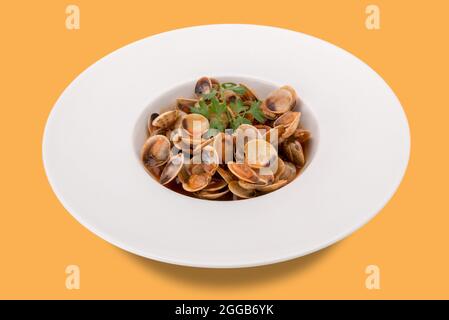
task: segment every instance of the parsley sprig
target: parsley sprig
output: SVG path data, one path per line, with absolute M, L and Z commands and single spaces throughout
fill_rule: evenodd
M 260 108 L 261 101 L 253 101 L 249 107 L 243 104 L 242 99 L 237 99 L 229 104 L 230 110 L 228 109 L 225 101 L 220 101 L 217 97 L 218 92 L 214 89 L 209 94 L 203 94 L 198 102 L 191 108 L 191 112 L 203 115 L 205 117 L 210 121 L 210 127 L 211 129 L 223 132 L 230 123 L 231 128 L 235 130 L 242 124 L 252 124 L 251 120 L 247 119 L 250 114 L 254 119 L 260 123 L 264 123 L 266 119 Z M 223 97 L 223 90 L 231 90 L 237 94 L 242 96 L 247 90 L 243 87 L 234 83 L 229 82 L 220 84 L 220 96 Z
M 237 100 L 235 103 L 231 103 L 231 110 L 235 113 L 235 117 L 231 118 L 231 127 L 235 130 L 242 124 L 252 124 L 251 120 L 246 117 L 247 115 L 251 115 L 260 123 L 265 123 L 265 118 L 260 108 L 261 101 L 254 101 L 249 108 L 243 104 L 241 100 Z

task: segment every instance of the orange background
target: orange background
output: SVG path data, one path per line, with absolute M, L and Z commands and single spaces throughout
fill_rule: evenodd
M 297 1 L 216 1 L 204 2 L 182 1 L 22 1 L 3 1 L 0 7 L 1 58 L 0 80 L 1 198 L 0 247 L 0 298 L 290 298 L 449 298 L 449 260 L 448 253 L 449 227 L 447 123 L 449 117 L 448 94 L 449 52 L 447 44 L 449 1 Z M 403 104 L 410 123 L 412 138 L 411 158 L 405 179 L 393 199 L 375 219 L 347 239 L 321 252 L 293 261 L 265 267 L 235 270 L 206 270 L 172 266 L 139 258 L 114 247 L 92 234 L 79 224 L 66 212 L 49 187 L 41 162 L 41 143 L 45 122 L 53 105 L 66 86 L 84 69 L 108 53 L 138 39 L 176 28 L 210 23 L 246 23 L 272 25 L 299 31 L 327 40 L 355 54 L 376 70 L 391 86 Z M 372 2 L 381 7 L 381 31 L 369 31 L 364 27 L 365 7 Z M 65 28 L 65 8 L 70 3 L 78 4 L 81 11 L 81 30 L 71 32 Z M 381 272 L 381 291 L 370 291 L 365 288 L 365 267 L 370 264 L 379 265 Z M 81 267 L 81 289 L 69 291 L 65 287 L 65 267 L 71 263 Z

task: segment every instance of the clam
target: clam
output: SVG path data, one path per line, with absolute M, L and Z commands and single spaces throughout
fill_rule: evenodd
M 292 92 L 284 87 L 285 88 L 280 88 L 270 93 L 268 97 L 264 100 L 262 104 L 267 111 L 272 114 L 279 115 L 291 110 L 295 106 L 296 102 L 296 97 L 292 93 Z
M 278 115 L 274 113 L 269 110 L 265 102 L 263 102 L 260 106 L 260 108 L 265 117 L 266 118 L 270 120 L 275 120 L 277 116 Z
M 181 168 L 179 172 L 177 177 L 180 183 L 182 184 L 187 183 L 188 180 L 191 174 L 189 169 L 190 165 L 184 163 L 184 164 Z
M 297 128 L 293 134 L 293 137 L 299 141 L 300 143 L 304 143 L 311 138 L 311 134 L 310 131 L 300 128 Z
M 185 113 L 189 113 L 191 112 L 191 108 L 195 106 L 195 104 L 200 100 L 195 99 L 183 98 L 179 98 L 176 100 L 177 104 L 177 108 Z
M 211 146 L 206 146 L 200 153 L 194 154 L 191 160 L 191 175 L 197 174 L 196 175 L 206 174 L 210 176 L 214 175 L 219 165 L 218 162 L 218 155 L 215 149 Z
M 163 185 L 167 184 L 177 177 L 184 165 L 184 156 L 181 152 L 178 155 L 172 156 L 166 165 L 160 176 L 160 183 Z
M 184 189 L 185 190 L 189 192 L 195 192 L 199 191 L 203 189 L 208 185 L 211 178 L 209 174 L 205 173 L 201 173 L 203 174 L 194 174 L 190 175 L 186 182 L 185 181 L 182 185 Z
M 190 136 L 195 137 L 200 137 L 209 130 L 209 120 L 205 117 L 203 115 L 197 114 L 188 114 L 183 117 L 181 124 L 181 128 L 185 130 Z
M 219 166 L 217 169 L 218 174 L 222 177 L 225 182 L 229 184 L 232 181 L 236 180 L 234 176 L 231 172 L 224 168 Z
M 178 118 L 179 114 L 179 110 L 170 110 L 172 111 L 167 111 L 163 113 L 158 116 L 152 121 L 152 125 L 155 127 L 166 129 L 172 127 L 175 123 Z
M 274 175 L 275 181 L 281 180 L 280 179 L 280 177 L 283 173 L 286 167 L 285 162 L 281 159 L 283 158 L 278 157 L 278 164 L 277 169 Z
M 150 136 L 153 135 L 157 128 L 151 123 L 160 115 L 157 113 L 152 113 L 148 120 L 147 126 L 148 132 Z
M 229 192 L 229 189 L 223 190 L 225 191 L 215 192 L 207 191 L 203 189 L 197 193 L 196 194 L 197 197 L 202 199 L 211 200 L 216 200 L 223 197 L 224 196 Z
M 206 94 L 209 94 L 212 90 L 212 83 L 210 78 L 206 77 L 201 77 L 197 82 L 195 86 L 195 94 L 197 94 L 199 96 Z
M 147 139 L 142 148 L 141 153 L 141 159 L 144 164 L 146 168 L 158 167 L 164 165 L 169 160 L 170 156 L 170 143 L 169 139 L 165 136 L 161 135 L 153 135 Z
M 286 180 L 279 180 L 271 184 L 263 186 L 258 186 L 257 185 L 256 190 L 263 193 L 266 193 L 274 191 L 286 185 L 289 182 Z
M 278 155 L 276 150 L 271 143 L 268 142 L 264 139 L 255 139 L 248 142 L 245 146 L 245 158 L 247 162 L 250 166 L 254 168 L 271 167 L 275 161 L 277 162 Z
M 187 133 L 184 133 L 183 130 L 184 129 L 178 128 L 170 132 L 171 133 L 170 140 L 173 144 L 178 150 L 189 151 L 190 149 L 190 143 L 186 143 L 184 140 L 187 135 Z
M 256 194 L 255 190 L 251 190 L 243 188 L 240 186 L 238 181 L 231 181 L 228 185 L 229 190 L 236 196 L 239 198 L 246 199 L 254 197 Z
M 173 126 L 174 130 L 175 129 L 181 128 L 182 124 L 182 122 L 184 118 L 187 114 L 186 112 L 179 110 L 178 115 L 178 117 Z
M 261 168 L 258 170 L 258 174 L 264 183 L 260 185 L 267 185 L 271 184 L 275 182 L 275 176 L 273 172 L 275 172 L 277 169 L 277 160 L 273 165 L 273 167 L 271 168 Z
M 212 177 L 212 178 L 208 185 L 203 190 L 205 191 L 214 192 L 222 189 L 226 187 L 228 183 L 223 179 L 221 178 Z
M 283 143 L 283 150 L 288 160 L 290 161 L 297 166 L 301 166 L 300 167 L 304 166 L 305 162 L 305 157 L 303 149 L 300 142 L 297 140 L 289 139 Z
M 290 92 L 293 98 L 294 102 L 295 106 L 296 105 L 296 101 L 298 97 L 296 92 L 294 88 L 288 85 L 285 85 L 280 88 L 281 89 L 282 89 L 286 90 Z
M 238 183 L 241 188 L 248 190 L 256 190 L 256 189 L 259 185 L 252 183 L 247 182 L 242 180 L 238 180 Z
M 257 101 L 259 100 L 253 90 L 246 85 L 241 83 L 239 83 L 239 86 L 244 88 L 245 89 L 245 93 L 242 95 L 241 96 L 242 100 L 247 101 Z
M 297 170 L 295 165 L 293 163 L 289 162 L 284 162 L 284 169 L 280 175 L 278 176 L 278 180 L 286 180 L 289 182 L 290 182 L 295 178 L 297 174 Z
M 146 170 L 154 177 L 158 180 L 159 180 L 162 172 L 164 168 L 164 166 L 159 166 L 157 167 L 145 167 Z
M 301 115 L 301 113 L 300 112 L 288 111 L 282 115 L 273 122 L 274 127 L 283 126 L 285 129 L 281 136 L 280 135 L 281 139 L 285 139 L 289 137 L 295 133 L 295 131 L 298 127 Z
M 261 178 L 256 171 L 251 168 L 250 166 L 245 163 L 241 163 L 229 162 L 227 165 L 229 170 L 233 174 L 239 179 L 250 183 L 257 184 L 264 184 L 267 182 Z

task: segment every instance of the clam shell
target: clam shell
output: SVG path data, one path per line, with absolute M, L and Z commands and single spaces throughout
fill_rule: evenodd
M 284 131 L 281 135 L 280 138 L 285 139 L 289 137 L 294 134 L 295 131 L 298 127 L 300 121 L 301 113 L 299 112 L 292 111 L 288 111 L 279 117 L 273 124 L 275 127 L 280 126 L 284 126 L 285 130 Z
M 266 99 L 264 100 L 262 104 L 267 111 L 271 113 L 276 115 L 285 113 L 285 112 L 289 111 L 294 107 L 296 103 L 296 99 L 292 94 L 291 90 L 287 89 L 285 88 L 280 88 L 270 93 Z
M 185 183 L 182 184 L 182 185 L 184 189 L 185 190 L 189 192 L 196 192 L 201 190 L 205 188 L 209 183 L 210 179 L 210 175 L 206 173 L 202 173 L 204 174 L 192 174 Z
M 295 165 L 293 163 L 284 161 L 284 169 L 280 175 L 279 174 L 278 180 L 286 180 L 289 182 L 290 182 L 294 180 L 297 174 L 297 170 Z
M 256 194 L 254 190 L 250 190 L 242 188 L 239 184 L 238 181 L 231 181 L 228 186 L 229 190 L 235 195 L 240 198 L 246 199 L 254 197 Z
M 180 153 L 170 158 L 161 174 L 160 178 L 159 182 L 163 185 L 165 185 L 172 181 L 173 179 L 177 177 L 182 168 L 184 164 L 184 155 Z
M 245 89 L 245 93 L 241 96 L 242 100 L 246 101 L 248 100 L 253 101 L 257 101 L 259 100 L 254 92 L 251 88 L 244 84 L 240 83 L 239 82 L 239 86 L 244 88 Z
M 183 98 L 179 98 L 176 100 L 177 104 L 177 108 L 187 114 L 191 112 L 191 107 L 194 107 L 195 105 L 199 100 L 195 99 Z
M 242 163 L 229 162 L 227 165 L 229 170 L 239 179 L 250 183 L 254 183 L 265 184 L 265 180 L 264 180 L 258 175 L 256 171 L 252 169 L 248 164 Z
M 217 169 L 218 174 L 223 178 L 226 183 L 230 183 L 232 181 L 236 180 L 234 176 L 231 172 L 224 168 L 219 166 Z
M 212 177 L 212 178 L 208 185 L 203 190 L 205 191 L 214 192 L 222 189 L 226 187 L 228 183 L 223 179 L 222 178 L 218 178 Z
M 302 144 L 309 140 L 311 137 L 312 136 L 310 131 L 301 128 L 297 128 L 299 129 L 296 129 L 293 135 L 293 137 L 299 141 Z
M 203 189 L 195 195 L 199 198 L 209 200 L 216 200 L 223 197 L 224 196 L 229 192 L 229 189 L 223 190 L 225 191 L 215 192 L 207 191 Z
M 197 82 L 195 86 L 195 95 L 196 93 L 199 97 L 201 95 L 210 93 L 212 90 L 212 83 L 210 78 L 206 77 L 201 77 Z
M 167 111 L 161 114 L 152 121 L 152 125 L 159 128 L 169 128 L 173 126 L 178 118 L 179 114 L 179 110 L 170 110 L 172 111 Z
M 165 136 L 161 135 L 153 135 L 147 139 L 143 146 L 141 150 L 141 159 L 145 167 L 149 168 L 161 166 L 165 164 L 169 160 L 170 156 L 170 143 L 169 139 Z
M 188 114 L 183 117 L 183 118 L 181 122 L 181 128 L 183 128 L 191 137 L 195 137 L 197 139 L 200 137 L 209 130 L 209 122 L 207 118 L 199 114 Z
M 158 113 L 152 113 L 148 119 L 147 127 L 148 131 L 148 132 L 150 136 L 154 134 L 154 132 L 157 128 L 154 127 L 152 123 L 159 115 Z
M 305 162 L 305 157 L 303 149 L 301 143 L 297 140 L 292 140 L 294 141 L 289 140 L 289 141 L 284 142 L 283 147 L 284 152 L 286 155 L 289 161 L 296 165 L 301 167 L 304 166 Z
M 258 186 L 257 185 L 256 190 L 263 193 L 268 193 L 276 190 L 286 185 L 289 182 L 286 180 L 280 180 L 278 181 L 273 183 L 265 186 Z

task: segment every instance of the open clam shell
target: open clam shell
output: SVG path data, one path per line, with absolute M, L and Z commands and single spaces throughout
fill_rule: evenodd
M 230 189 L 226 189 L 222 191 L 216 192 L 207 191 L 203 189 L 203 190 L 200 191 L 196 193 L 196 195 L 198 198 L 210 200 L 216 200 L 221 198 L 228 194 L 229 190 Z
M 197 82 L 195 86 L 195 94 L 199 96 L 206 94 L 209 94 L 212 90 L 212 82 L 210 78 L 206 77 L 201 77 Z
M 263 105 L 262 109 L 264 109 L 270 114 L 279 115 L 291 110 L 295 106 L 296 102 L 296 97 L 292 94 L 291 90 L 284 87 L 285 88 L 280 88 L 270 93 L 267 98 L 263 101 L 262 105 Z
M 289 182 L 286 180 L 279 180 L 271 184 L 263 186 L 258 186 L 257 185 L 256 190 L 263 193 L 267 193 L 272 192 L 281 188 L 287 184 Z
M 283 133 L 279 136 L 283 139 L 285 139 L 289 137 L 295 133 L 295 131 L 298 127 L 300 121 L 301 113 L 299 112 L 292 111 L 288 111 L 282 115 L 277 119 L 273 122 L 274 127 L 283 126 L 285 129 Z
M 184 189 L 185 190 L 189 192 L 195 192 L 199 191 L 203 189 L 208 185 L 211 178 L 209 174 L 205 173 L 201 174 L 193 174 L 188 178 L 186 182 L 182 184 L 182 185 Z
M 195 104 L 200 100 L 195 99 L 183 98 L 179 98 L 176 100 L 177 104 L 177 108 L 187 114 L 191 112 L 191 108 L 195 106 Z
M 209 130 L 209 120 L 205 117 L 203 115 L 197 114 L 186 114 L 182 119 L 181 124 L 181 128 L 185 130 L 191 137 L 200 137 Z
M 250 183 L 259 184 L 265 184 L 266 182 L 265 180 L 260 177 L 256 171 L 252 169 L 249 165 L 245 163 L 240 163 L 230 162 L 227 164 L 229 171 L 239 179 Z
M 246 199 L 252 198 L 252 197 L 256 196 L 256 191 L 243 188 L 239 185 L 238 181 L 231 181 L 228 186 L 229 189 L 233 194 L 239 198 Z
M 220 178 L 212 177 L 212 178 L 208 185 L 203 189 L 204 191 L 215 192 L 220 190 L 226 187 L 228 184 L 224 179 Z
M 147 139 L 143 146 L 141 150 L 141 159 L 143 163 L 146 168 L 151 168 L 161 166 L 165 164 L 169 160 L 170 156 L 170 141 L 166 136 L 162 135 L 153 135 Z
M 222 177 L 225 182 L 229 184 L 232 181 L 236 180 L 235 176 L 226 168 L 220 167 L 220 165 L 217 169 L 218 174 Z
M 279 180 L 286 180 L 289 182 L 293 181 L 297 175 L 297 171 L 296 167 L 293 163 L 284 161 L 284 170 L 279 174 L 278 179 Z
M 159 180 L 162 185 L 166 185 L 167 184 L 177 177 L 179 173 L 184 165 L 184 155 L 180 153 L 170 158 L 160 176 L 160 180 Z
M 152 121 L 152 126 L 160 128 L 167 129 L 173 126 L 178 118 L 179 114 L 179 110 L 170 110 L 172 111 L 167 111 L 163 113 L 158 116 Z

